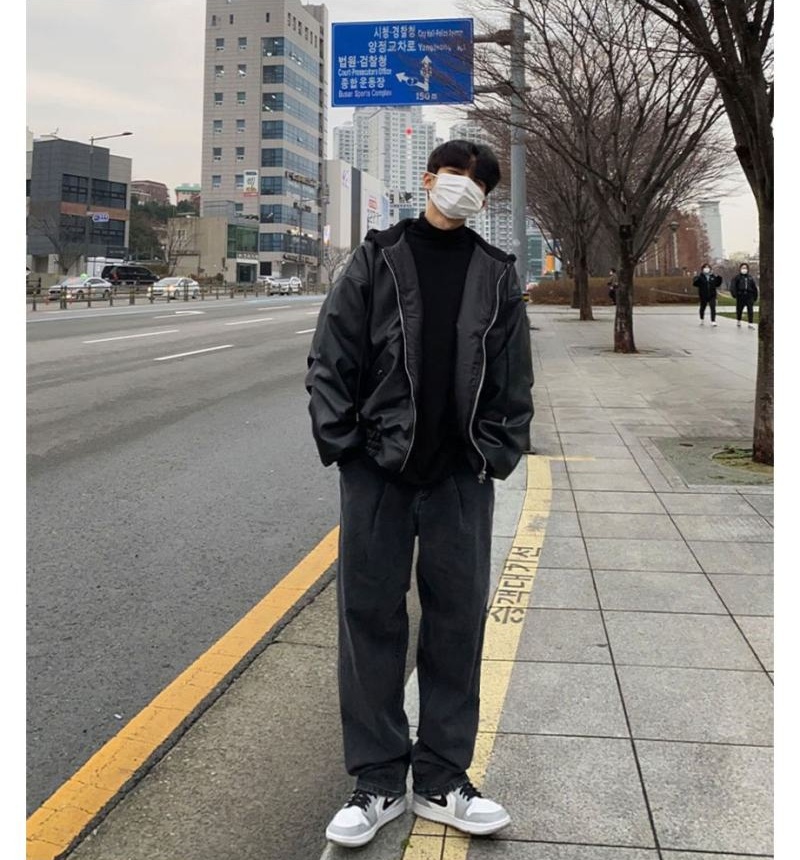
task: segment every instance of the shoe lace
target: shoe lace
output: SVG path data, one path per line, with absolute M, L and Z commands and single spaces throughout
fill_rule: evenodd
M 459 790 L 463 797 L 468 801 L 476 797 L 482 797 L 481 793 L 474 787 L 472 783 L 468 781 L 460 786 Z
M 371 802 L 377 796 L 363 789 L 355 789 L 348 800 L 345 804 L 345 808 L 357 806 L 366 812 L 368 809 Z

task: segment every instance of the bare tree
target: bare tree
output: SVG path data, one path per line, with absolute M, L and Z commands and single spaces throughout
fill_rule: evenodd
M 575 174 L 584 177 L 599 217 L 612 238 L 619 265 L 619 284 L 614 331 L 615 352 L 636 352 L 633 334 L 633 271 L 671 210 L 707 192 L 727 174 L 729 165 L 716 123 L 723 110 L 706 66 L 668 26 L 652 26 L 652 18 L 630 0 L 529 0 L 519 3 L 531 39 L 526 48 L 526 78 L 530 85 L 524 94 L 527 133 L 574 166 Z M 500 81 L 504 72 L 486 64 L 484 76 Z
M 57 265 L 62 275 L 67 275 L 76 262 L 83 257 L 85 246 L 83 233 L 75 230 L 72 224 L 61 215 L 46 214 L 38 215 L 30 214 L 28 224 L 28 234 L 36 233 L 45 238 L 51 247 L 51 252 L 55 256 Z
M 173 276 L 181 257 L 186 255 L 195 250 L 195 226 L 190 218 L 183 217 L 179 218 L 170 218 L 167 223 L 164 235 L 163 247 L 164 259 L 167 266 L 167 276 Z
M 774 464 L 773 350 L 774 214 L 774 144 L 772 126 L 774 107 L 774 75 L 772 34 L 774 19 L 773 0 L 635 0 L 639 6 L 661 20 L 702 59 L 713 76 L 719 89 L 735 141 L 735 153 L 754 195 L 759 218 L 759 272 L 760 276 L 758 369 L 757 373 L 753 438 L 753 460 L 760 463 Z
M 351 249 L 346 247 L 334 247 L 326 244 L 323 254 L 322 266 L 327 276 L 328 283 L 332 285 L 344 267 L 351 253 Z

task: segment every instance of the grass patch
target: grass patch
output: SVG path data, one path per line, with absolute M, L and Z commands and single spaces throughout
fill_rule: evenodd
M 727 446 L 712 456 L 712 460 L 720 465 L 744 470 L 756 474 L 770 476 L 773 474 L 773 466 L 757 463 L 752 460 L 753 453 L 752 448 L 742 448 L 731 446 Z
M 732 312 L 720 312 L 718 309 L 717 316 L 733 319 L 737 318 L 736 317 L 735 311 L 731 313 Z M 754 311 L 754 325 L 758 325 L 759 321 L 760 315 L 758 311 Z M 743 322 L 746 322 L 746 312 L 743 315 Z

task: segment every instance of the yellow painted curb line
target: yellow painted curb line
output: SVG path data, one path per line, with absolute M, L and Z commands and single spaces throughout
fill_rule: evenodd
M 338 557 L 338 525 L 258 603 L 221 638 L 163 690 L 95 754 L 40 807 L 27 820 L 27 860 L 53 860 L 65 852 L 140 768 L 200 704 L 251 651 L 286 613 L 300 600 Z
M 549 458 L 527 455 L 527 488 L 516 533 L 488 613 L 481 670 L 481 704 L 478 733 L 470 773 L 472 781 L 479 787 L 483 783 L 493 749 L 529 602 L 552 500 L 552 482 Z M 470 836 L 443 825 L 416 817 L 407 846 L 403 854 L 403 860 L 466 860 L 470 844 Z

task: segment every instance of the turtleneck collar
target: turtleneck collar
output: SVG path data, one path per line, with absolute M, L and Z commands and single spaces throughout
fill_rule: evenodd
M 471 241 L 470 231 L 465 225 L 452 229 L 440 229 L 429 222 L 422 212 L 419 218 L 411 223 L 408 228 L 414 236 L 426 241 L 438 243 L 444 245 L 463 244 Z

